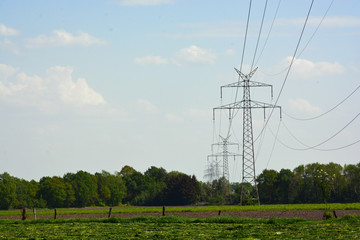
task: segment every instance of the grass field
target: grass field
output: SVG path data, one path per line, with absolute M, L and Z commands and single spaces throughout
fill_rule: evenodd
M 326 210 L 327 207 L 331 210 L 360 210 L 360 203 L 351 203 L 343 204 L 336 203 L 332 204 L 328 204 L 327 206 L 325 204 L 305 204 L 271 205 L 249 206 L 197 206 L 175 207 L 166 207 L 166 212 L 197 212 L 226 211 L 273 211 L 278 210 L 282 211 L 287 210 Z M 162 213 L 162 207 L 113 207 L 112 213 Z M 84 214 L 106 214 L 109 210 L 109 208 L 97 207 L 95 208 L 67 209 L 57 209 L 58 213 L 63 215 Z M 21 215 L 21 210 L 9 210 L 7 211 L 0 211 L 0 216 L 17 216 Z M 55 210 L 46 209 L 37 209 L 36 212 L 37 215 L 53 215 Z M 28 213 L 30 215 L 33 213 L 29 210 Z
M 25 221 L 13 220 L 0 220 L 0 239 L 113 239 L 360 239 L 360 216 L 346 216 L 341 219 L 322 221 L 314 221 L 298 219 L 251 219 L 223 217 L 203 219 L 194 219 L 170 216 L 172 217 L 141 217 L 129 219 L 119 218 L 89 219 L 69 219 Z

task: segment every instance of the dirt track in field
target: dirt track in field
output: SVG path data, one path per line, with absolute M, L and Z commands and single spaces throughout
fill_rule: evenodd
M 243 218 L 263 218 L 265 219 L 274 217 L 279 218 L 300 218 L 316 220 L 323 220 L 324 210 L 286 210 L 284 211 L 224 211 L 220 212 L 220 216 L 227 216 Z M 206 218 L 215 217 L 219 216 L 219 212 L 168 212 L 165 216 L 180 216 L 192 218 Z M 62 215 L 60 212 L 56 217 L 60 219 L 77 218 L 105 218 L 109 216 L 106 214 L 82 214 Z M 162 213 L 115 213 L 110 216 L 115 217 L 129 218 L 141 216 L 162 216 Z M 336 210 L 335 212 L 338 218 L 345 216 L 343 215 L 353 214 L 360 215 L 360 210 Z M 17 216 L 1 216 L 0 219 L 21 219 L 21 215 Z M 39 215 L 36 219 L 43 219 L 54 218 L 54 215 Z M 28 218 L 33 220 L 33 215 Z

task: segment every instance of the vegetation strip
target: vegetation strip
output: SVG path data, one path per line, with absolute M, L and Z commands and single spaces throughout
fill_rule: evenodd
M 320 222 L 301 219 L 281 219 L 277 218 L 267 219 L 253 219 L 222 217 L 203 219 L 198 219 L 170 216 L 168 217 L 138 217 L 129 219 L 119 218 L 87 219 L 52 219 L 27 221 L 15 220 L 0 220 L 0 239 L 62 239 L 66 238 L 77 239 L 153 239 L 161 238 L 180 239 L 282 239 L 360 239 L 360 216 L 347 216 L 340 219 L 330 220 Z
M 162 206 L 217 205 L 236 205 L 240 204 L 241 191 L 251 192 L 256 190 L 251 184 L 229 183 L 224 177 L 208 182 L 200 182 L 193 176 L 174 171 L 168 173 L 164 168 L 151 167 L 143 173 L 137 171 L 129 166 L 124 166 L 120 172 L 111 173 L 104 171 L 93 174 L 83 171 L 79 171 L 75 173 L 68 173 L 63 176 L 43 177 L 38 182 L 34 180 L 30 181 L 14 177 L 7 173 L 0 174 L 0 209 L 5 210 L 29 208 L 44 209 L 80 208 L 98 206 L 98 207 L 127 205 L 132 206 Z M 315 163 L 297 166 L 292 172 L 289 168 L 278 171 L 265 169 L 258 176 L 256 180 L 261 204 L 291 204 L 360 202 L 359 184 L 360 180 L 360 163 L 354 165 L 350 164 L 342 166 L 335 163 L 324 164 Z M 242 199 L 242 205 L 253 205 L 253 199 Z M 116 210 L 120 213 L 129 210 Z M 152 209 L 154 213 L 162 210 Z M 222 211 L 230 211 L 225 209 L 218 209 Z
M 175 207 L 166 207 L 166 212 L 203 212 L 232 211 L 280 211 L 303 210 L 360 210 L 360 203 L 351 203 L 343 204 L 336 203 L 327 205 L 323 204 L 300 204 L 278 205 L 271 205 L 249 206 L 197 206 Z M 112 214 L 121 213 L 162 213 L 162 207 L 112 207 Z M 110 208 L 99 208 L 67 209 L 57 209 L 57 214 L 60 215 L 92 214 L 108 214 Z M 0 216 L 21 216 L 21 210 L 10 210 L 8 211 L 0 211 Z M 36 210 L 36 215 L 53 215 L 55 210 L 48 209 L 40 209 Z M 34 213 L 29 209 L 28 214 L 30 217 Z
M 329 205 L 321 204 L 299 204 L 277 205 L 246 206 L 199 206 L 177 207 L 166 207 L 166 212 L 215 212 L 220 211 L 224 212 L 229 211 L 281 211 L 304 210 L 360 210 L 360 203 L 348 203 L 346 204 L 334 203 Z M 162 213 L 162 207 L 112 207 L 112 214 L 121 213 Z M 71 209 L 57 209 L 57 215 L 95 214 L 108 214 L 110 208 L 97 208 Z M 0 216 L 21 216 L 21 210 L 10 210 L 8 211 L 0 211 Z M 36 215 L 54 215 L 54 209 L 36 209 Z M 32 217 L 33 213 L 29 208 L 28 215 Z

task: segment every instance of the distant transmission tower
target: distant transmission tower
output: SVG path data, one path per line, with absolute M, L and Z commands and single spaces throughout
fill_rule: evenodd
M 229 157 L 234 157 L 234 161 L 237 156 L 241 156 L 238 154 L 232 153 L 228 151 L 228 146 L 231 145 L 237 145 L 239 149 L 239 144 L 237 143 L 229 142 L 230 135 L 229 135 L 225 138 L 221 136 L 220 137 L 222 141 L 218 143 L 212 144 L 212 152 L 214 146 L 221 146 L 223 151 L 215 154 L 212 154 L 207 156 L 208 162 L 218 164 L 219 162 L 218 160 L 219 158 L 223 160 L 223 164 L 222 166 L 223 172 L 222 176 L 229 182 L 230 182 L 230 177 L 229 172 L 228 161 Z M 212 180 L 214 180 L 219 178 L 219 174 L 216 178 Z M 210 169 L 208 169 L 208 172 L 210 172 Z M 211 161 L 211 160 L 215 160 L 216 161 Z M 211 165 L 214 166 L 214 165 L 215 164 Z
M 250 81 L 251 78 L 257 69 L 256 68 L 246 75 L 235 68 L 240 77 L 238 81 L 227 85 L 221 86 L 221 99 L 222 97 L 222 89 L 225 87 L 243 88 L 243 97 L 241 101 L 236 101 L 232 103 L 218 107 L 213 109 L 213 118 L 215 118 L 215 110 L 229 110 L 229 120 L 233 117 L 231 114 L 232 110 L 238 109 L 243 109 L 243 133 L 242 166 L 242 184 L 240 204 L 256 202 L 260 205 L 259 195 L 256 180 L 255 165 L 253 132 L 252 121 L 252 108 L 260 108 L 264 109 L 264 118 L 265 116 L 265 108 L 280 108 L 280 118 L 281 116 L 281 107 L 261 102 L 250 100 L 250 87 L 271 87 L 271 96 L 273 97 L 272 85 L 258 82 Z M 251 190 L 245 185 L 252 185 L 252 190 Z M 231 121 L 229 127 L 231 129 Z M 242 81 L 240 81 L 241 77 Z
M 207 170 L 206 168 L 204 178 L 208 181 L 206 182 L 210 182 L 210 183 L 217 179 L 219 179 L 221 174 L 220 164 L 220 160 L 216 159 L 209 159 L 208 157 L 207 164 Z

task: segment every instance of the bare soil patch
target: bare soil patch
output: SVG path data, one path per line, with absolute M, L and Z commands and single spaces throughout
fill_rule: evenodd
M 266 219 L 275 217 L 276 218 L 299 218 L 317 220 L 323 220 L 324 210 L 286 210 L 284 211 L 224 211 L 220 212 L 220 216 L 227 216 L 243 218 L 261 218 Z M 219 216 L 219 212 L 168 212 L 165 216 L 181 216 L 191 218 L 206 218 L 215 217 Z M 74 214 L 66 215 L 58 214 L 57 218 L 61 219 L 78 218 L 105 218 L 109 216 L 106 214 Z M 160 217 L 163 215 L 160 213 L 115 213 L 110 216 L 115 217 L 129 218 L 143 216 L 155 216 Z M 360 210 L 336 210 L 335 212 L 338 218 L 345 216 L 343 215 L 353 214 L 360 215 Z M 0 216 L 0 219 L 16 219 L 20 220 L 22 216 Z M 47 219 L 54 218 L 54 215 L 39 215 L 36 219 Z M 27 219 L 33 219 L 33 216 L 31 216 Z

